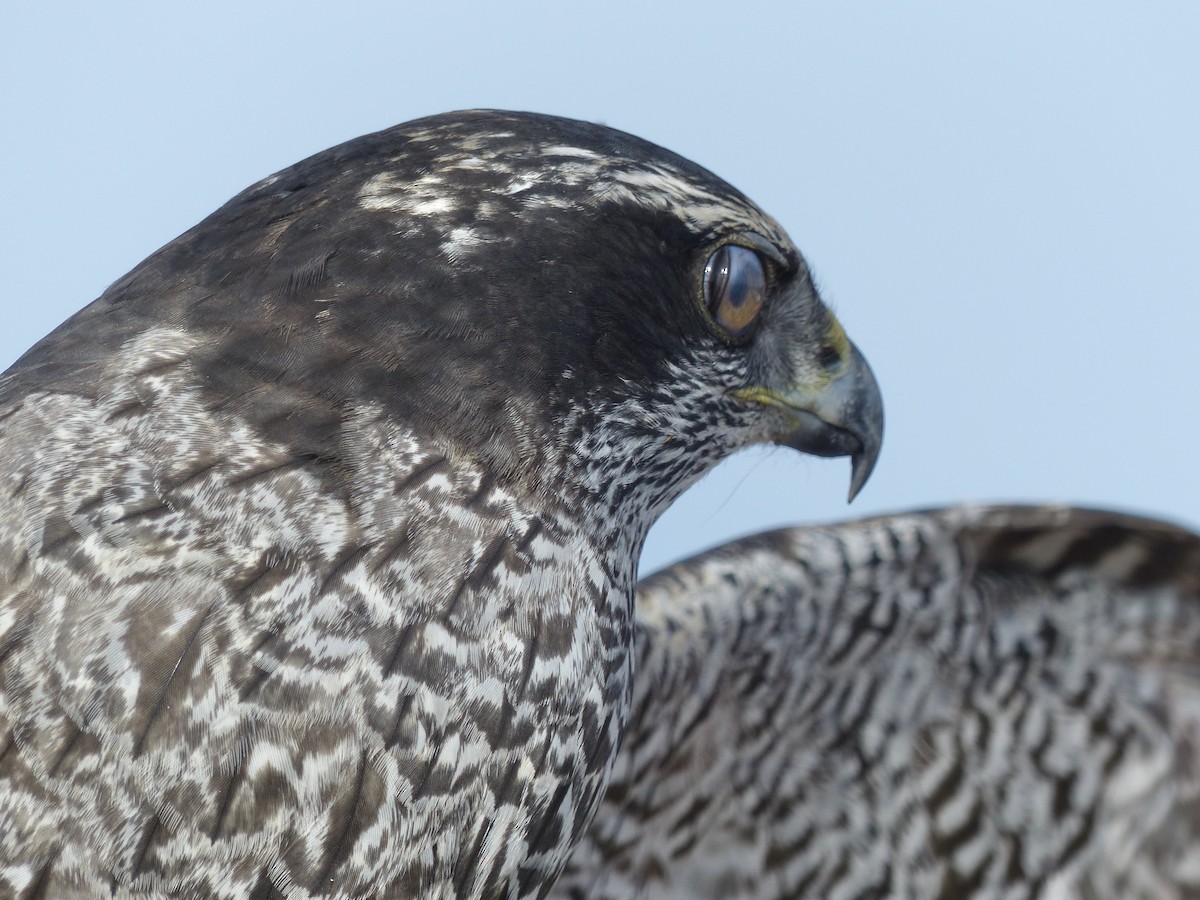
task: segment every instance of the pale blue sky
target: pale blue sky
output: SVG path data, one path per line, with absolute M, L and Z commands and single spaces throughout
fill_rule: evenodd
M 1087 2 L 970 4 L 941 3 L 506 3 L 203 3 L 7 4 L 0 14 L 2 296 L 0 300 L 0 365 L 7 365 L 35 340 L 147 255 L 254 180 L 336 142 L 431 112 L 477 106 L 530 109 L 606 122 L 689 156 L 743 189 L 784 224 L 813 265 L 827 298 L 877 371 L 889 416 L 883 454 L 875 475 L 853 507 L 844 506 L 848 464 L 757 450 L 735 457 L 685 496 L 654 529 L 643 561 L 646 571 L 731 536 L 789 522 L 822 520 L 966 500 L 1057 500 L 1126 508 L 1200 525 L 1200 480 L 1194 471 L 1200 439 L 1200 172 L 1200 4 Z

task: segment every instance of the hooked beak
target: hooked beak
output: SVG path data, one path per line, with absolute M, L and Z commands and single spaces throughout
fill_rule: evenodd
M 842 371 L 829 381 L 818 386 L 796 385 L 784 391 L 770 391 L 760 388 L 743 389 L 741 395 L 786 411 L 783 429 L 770 437 L 773 442 L 807 453 L 824 457 L 850 456 L 852 467 L 848 501 L 853 501 L 868 479 L 875 465 L 881 448 L 884 418 L 881 395 L 870 367 L 856 347 L 848 341 Z

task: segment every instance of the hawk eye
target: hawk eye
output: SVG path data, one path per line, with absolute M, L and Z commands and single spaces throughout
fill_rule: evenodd
M 704 298 L 708 309 L 716 322 L 734 338 L 745 334 L 757 319 L 766 298 L 766 276 L 761 259 L 754 251 L 736 244 L 726 244 L 715 251 L 707 262 L 704 273 Z

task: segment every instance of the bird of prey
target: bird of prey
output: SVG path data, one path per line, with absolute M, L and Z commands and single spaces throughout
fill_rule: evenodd
M 258 183 L 149 259 L 21 358 L 0 384 L 0 888 L 22 897 L 1168 897 L 1200 891 L 1196 836 L 1200 538 L 1161 524 L 1068 509 L 949 510 L 777 533 L 737 542 L 647 580 L 633 597 L 636 561 L 649 524 L 682 490 L 727 453 L 763 440 L 853 460 L 851 494 L 864 484 L 880 447 L 883 411 L 870 369 L 817 296 L 804 260 L 776 223 L 715 176 L 669 152 L 608 128 L 528 113 L 468 112 L 419 120 L 333 149 Z
M 852 493 L 867 479 L 881 444 L 882 406 L 870 369 L 816 293 L 805 262 L 779 225 L 734 189 L 686 159 L 606 127 L 539 115 L 471 111 L 414 121 L 328 150 L 255 184 L 142 263 L 26 353 L 0 380 L 0 892 L 27 897 L 532 897 L 546 894 L 598 807 L 627 725 L 633 684 L 633 595 L 638 555 L 651 522 L 692 482 L 733 450 L 764 440 L 852 461 Z

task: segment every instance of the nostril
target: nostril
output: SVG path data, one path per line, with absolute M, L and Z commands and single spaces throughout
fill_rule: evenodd
M 825 370 L 831 372 L 841 367 L 844 362 L 842 356 L 834 346 L 830 345 L 826 345 L 821 350 L 818 356 L 818 362 Z

